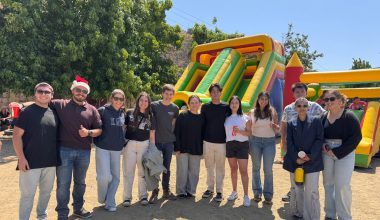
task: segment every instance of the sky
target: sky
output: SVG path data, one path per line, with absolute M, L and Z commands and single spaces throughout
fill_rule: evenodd
M 261 34 L 267 34 L 282 43 L 284 35 L 287 31 L 289 22 L 293 24 L 293 30 L 298 33 L 309 35 L 308 41 L 311 49 L 323 53 L 324 57 L 317 59 L 312 67 L 318 71 L 335 71 L 351 69 L 353 58 L 360 58 L 370 62 L 372 67 L 380 67 L 380 1 L 376 0 L 320 0 L 316 1 L 286 0 L 259 1 L 255 0 L 186 0 L 172 0 L 174 6 L 167 13 L 167 22 L 172 25 L 178 25 L 186 30 L 196 23 L 205 24 L 209 28 L 213 29 L 217 27 L 227 33 L 241 33 L 247 36 Z M 217 18 L 216 26 L 212 24 L 213 16 Z

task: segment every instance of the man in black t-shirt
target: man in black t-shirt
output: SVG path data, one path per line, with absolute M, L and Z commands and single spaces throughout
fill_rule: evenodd
M 218 83 L 210 85 L 209 91 L 212 101 L 203 105 L 201 109 L 201 113 L 204 118 L 204 131 L 203 154 L 207 171 L 207 190 L 203 193 L 202 197 L 207 198 L 213 195 L 215 185 L 217 194 L 214 201 L 221 202 L 223 198 L 223 182 L 225 174 L 226 141 L 226 137 L 224 125 L 225 120 L 229 106 L 226 104 L 221 102 L 220 99 L 222 88 Z
M 47 219 L 47 206 L 49 201 L 55 178 L 56 168 L 58 164 L 57 137 L 58 119 L 55 113 L 48 105 L 52 98 L 53 94 L 53 88 L 47 83 L 42 82 L 35 86 L 35 104 L 30 105 L 21 112 L 14 128 L 13 137 L 13 145 L 16 153 L 19 159 L 17 168 L 20 172 L 19 184 L 21 193 L 19 212 L 19 219 L 29 219 L 37 186 L 39 186 L 39 192 L 40 192 L 37 209 L 37 219 Z

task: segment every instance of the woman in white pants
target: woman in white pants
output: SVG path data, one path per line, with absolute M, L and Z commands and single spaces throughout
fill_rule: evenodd
M 116 211 L 115 195 L 120 181 L 120 157 L 121 151 L 125 145 L 124 130 L 125 112 L 123 107 L 125 99 L 125 96 L 123 91 L 119 89 L 115 89 L 111 94 L 110 103 L 103 106 L 98 109 L 102 122 L 102 134 L 94 139 L 94 143 L 96 146 L 96 169 L 97 177 L 96 175 L 98 195 L 98 202 L 105 205 L 105 209 L 112 212 Z
M 148 205 L 146 183 L 144 177 L 144 171 L 142 163 L 142 159 L 143 155 L 147 150 L 150 143 L 154 144 L 155 139 L 152 121 L 153 121 L 153 117 L 150 106 L 151 100 L 149 96 L 146 92 L 142 92 L 137 99 L 135 109 L 127 111 L 125 123 L 126 127 L 126 138 L 128 141 L 123 153 L 123 165 L 124 183 L 123 202 L 123 206 L 127 207 L 131 205 L 132 195 L 132 190 L 136 167 L 137 165 L 138 177 L 138 192 L 140 204 L 144 205 Z
M 353 113 L 345 109 L 346 99 L 344 95 L 337 91 L 327 91 L 324 97 L 324 100 L 328 111 L 321 117 L 324 128 L 324 132 L 325 144 L 323 148 L 323 160 L 325 168 L 323 172 L 323 181 L 325 192 L 325 219 L 336 219 L 337 217 L 341 220 L 351 220 L 352 218 L 351 212 L 352 194 L 350 185 L 352 173 L 354 169 L 355 159 L 355 153 L 354 151 L 362 138 L 359 121 Z
M 316 117 L 310 117 L 307 115 L 308 107 L 308 100 L 302 97 L 296 100 L 295 105 L 298 117 L 289 121 L 287 125 L 287 135 L 286 139 L 287 147 L 287 151 L 284 158 L 283 168 L 291 173 L 291 177 L 292 185 L 295 185 L 296 205 L 295 210 L 291 210 L 293 215 L 298 218 L 302 218 L 306 220 L 320 220 L 320 207 L 318 183 L 319 175 L 323 168 L 322 152 L 323 138 L 323 127 L 320 119 Z M 295 182 L 295 173 L 296 169 L 302 167 L 304 171 L 304 180 L 302 184 Z M 292 191 L 292 198 L 293 197 L 294 193 Z

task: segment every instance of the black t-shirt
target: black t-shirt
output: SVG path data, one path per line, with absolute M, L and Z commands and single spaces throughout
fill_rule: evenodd
M 204 140 L 208 142 L 215 143 L 226 143 L 226 137 L 224 124 L 229 106 L 227 104 L 223 103 L 218 104 L 214 104 L 211 102 L 204 104 L 201 109 L 201 113 L 204 118 Z
M 48 167 L 57 166 L 59 161 L 58 159 L 57 142 L 58 120 L 56 113 L 52 109 L 48 108 L 44 108 L 34 104 L 21 111 L 18 119 L 15 125 L 16 126 L 24 130 L 24 133 L 22 137 L 23 145 L 23 151 L 30 168 L 31 169 L 41 168 Z
M 144 141 L 149 140 L 150 134 L 150 130 L 152 129 L 153 131 L 152 116 L 148 119 L 143 113 L 139 112 L 138 113 L 136 119 L 134 115 L 134 110 L 128 110 L 125 118 L 126 132 L 126 139 L 131 140 L 140 141 Z

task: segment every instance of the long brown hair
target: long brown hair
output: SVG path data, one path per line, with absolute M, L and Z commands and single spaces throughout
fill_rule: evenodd
M 151 105 L 151 99 L 148 93 L 144 92 L 141 92 L 138 97 L 136 101 L 136 102 L 133 114 L 135 122 L 136 123 L 138 116 L 138 115 L 140 111 L 139 102 L 142 96 L 143 98 L 143 96 L 147 97 L 148 101 L 148 106 L 145 111 L 144 113 L 144 117 L 150 120 L 151 120 L 152 116 Z
M 272 108 L 271 108 L 269 100 L 270 100 L 270 96 L 268 92 L 264 91 L 262 92 L 260 92 L 257 99 L 254 111 L 254 117 L 256 118 L 256 122 L 259 118 L 261 119 L 265 119 L 269 117 L 271 121 L 272 119 Z M 262 113 L 261 110 L 259 102 L 260 98 L 266 96 L 268 100 L 268 103 L 264 108 Z M 263 113 L 265 114 L 262 114 Z

